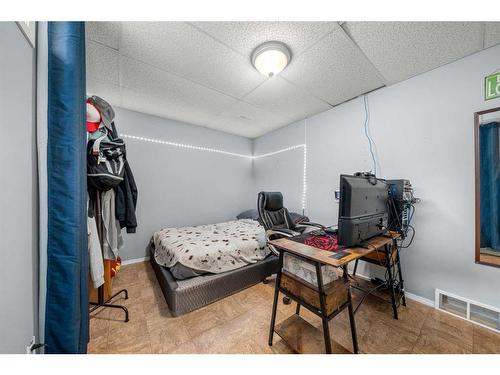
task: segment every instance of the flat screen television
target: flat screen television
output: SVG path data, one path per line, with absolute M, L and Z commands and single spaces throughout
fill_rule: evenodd
M 375 236 L 385 233 L 388 220 L 388 188 L 385 180 L 375 178 L 374 176 L 359 175 L 340 175 L 340 192 L 338 226 L 338 237 L 339 245 L 349 247 L 363 244 L 363 242 Z

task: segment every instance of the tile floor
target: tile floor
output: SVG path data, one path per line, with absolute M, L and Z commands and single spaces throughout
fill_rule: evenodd
M 114 290 L 127 287 L 130 299 L 115 299 L 127 307 L 130 313 L 130 321 L 124 324 L 122 310 L 102 309 L 91 314 L 89 353 L 292 353 L 275 333 L 273 347 L 268 347 L 267 342 L 273 295 L 273 283 L 266 284 L 262 283 L 198 310 L 179 317 L 171 317 L 149 261 L 123 267 L 114 281 Z M 360 351 L 364 353 L 500 353 L 500 335 L 488 330 L 435 310 L 425 305 L 409 300 L 406 307 L 400 307 L 400 320 L 393 320 L 390 305 L 382 302 L 375 298 L 368 297 L 356 314 L 357 331 Z M 332 338 L 348 349 L 352 350 L 347 310 L 330 321 Z M 277 318 L 277 324 L 295 312 L 295 304 L 284 305 L 280 300 Z M 300 315 L 317 327 L 321 327 L 320 319 L 303 308 Z M 359 296 L 354 294 L 353 298 L 359 301 Z

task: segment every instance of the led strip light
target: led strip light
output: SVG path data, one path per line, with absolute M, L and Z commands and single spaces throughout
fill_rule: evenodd
M 241 154 L 212 148 L 205 147 L 186 144 L 150 138 L 126 134 L 120 134 L 120 137 L 125 138 L 137 140 L 147 142 L 172 146 L 182 148 L 188 149 L 192 149 L 202 151 L 212 152 L 222 154 L 239 157 L 252 159 L 253 157 L 250 155 Z
M 169 141 L 126 134 L 120 134 L 119 136 L 123 138 L 131 139 L 146 142 L 165 145 L 187 149 L 217 153 L 232 156 L 253 160 L 276 155 L 284 152 L 291 151 L 296 149 L 303 148 L 303 181 L 302 204 L 302 211 L 305 212 L 306 204 L 307 182 L 307 146 L 305 143 L 292 146 L 269 153 L 258 155 L 248 155 L 242 154 L 211 148 Z
M 300 148 L 304 147 L 305 149 L 305 145 L 303 144 L 299 144 L 297 145 L 291 146 L 287 148 L 264 154 L 260 155 L 256 155 L 251 157 L 253 159 L 257 159 L 265 157 L 271 156 L 284 152 L 289 151 Z
M 166 141 L 158 139 L 143 137 L 127 134 L 119 134 L 120 137 L 142 141 L 152 143 L 167 145 L 181 148 L 218 153 L 233 156 L 251 159 L 257 159 L 261 158 L 275 155 L 284 152 L 289 151 L 300 148 L 305 146 L 304 144 L 300 144 L 272 152 L 260 155 L 248 155 L 242 154 L 211 148 L 193 145 L 180 143 L 176 142 Z
M 307 200 L 307 118 L 305 118 L 304 121 L 304 141 L 303 148 L 304 146 L 303 153 L 303 182 L 302 203 L 302 214 L 305 215 L 306 206 Z

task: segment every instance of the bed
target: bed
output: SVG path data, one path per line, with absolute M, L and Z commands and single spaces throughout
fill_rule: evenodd
M 165 228 L 154 233 L 149 245 L 150 261 L 172 315 L 177 316 L 197 309 L 263 281 L 278 270 L 278 258 L 270 253 L 266 246 L 264 229 L 256 220 L 242 219 L 216 224 L 176 228 Z

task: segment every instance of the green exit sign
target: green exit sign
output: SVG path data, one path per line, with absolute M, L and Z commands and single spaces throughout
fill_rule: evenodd
M 495 73 L 491 75 L 490 75 L 485 78 L 485 100 L 488 100 L 500 97 L 500 73 Z

